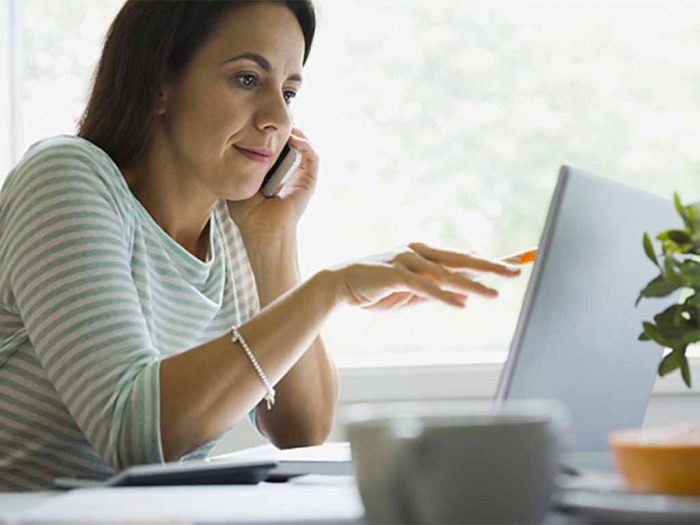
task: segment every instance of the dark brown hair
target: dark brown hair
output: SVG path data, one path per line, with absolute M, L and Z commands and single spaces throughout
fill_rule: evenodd
M 226 10 L 240 6 L 252 0 L 186 0 L 172 1 L 144 0 L 127 0 L 113 21 L 108 31 L 100 60 L 95 72 L 89 100 L 78 124 L 78 136 L 90 141 L 105 151 L 121 169 L 128 167 L 143 153 L 149 140 L 154 112 L 161 86 L 166 79 L 174 78 L 186 68 L 195 52 L 216 29 L 216 25 Z M 305 41 L 304 64 L 308 58 L 315 31 L 315 11 L 311 0 L 273 0 L 289 7 L 301 26 Z

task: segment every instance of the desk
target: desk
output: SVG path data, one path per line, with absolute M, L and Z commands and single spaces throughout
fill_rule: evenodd
M 256 486 L 144 487 L 75 490 L 67 492 L 0 493 L 0 523 L 12 525 L 24 523 L 84 523 L 88 522 L 181 524 L 190 523 L 257 523 L 300 524 L 326 523 L 342 525 L 364 524 L 363 509 L 357 488 L 352 478 L 330 480 L 319 476 L 310 476 L 288 483 L 262 483 Z M 587 523 L 558 513 L 551 513 L 545 521 L 545 525 L 571 525 Z
M 342 481 L 335 479 L 321 482 L 263 483 L 256 485 L 233 485 L 97 488 L 34 494 L 4 494 L 0 496 L 0 515 L 9 523 L 95 523 L 99 522 L 122 523 L 268 523 L 272 522 L 288 524 L 315 523 L 362 524 L 364 511 L 354 481 L 349 477 Z
M 4 524 L 12 517 L 23 511 L 34 508 L 41 504 L 46 502 L 51 497 L 61 494 L 61 492 L 53 491 L 55 492 L 32 492 L 20 493 L 0 492 L 0 524 Z

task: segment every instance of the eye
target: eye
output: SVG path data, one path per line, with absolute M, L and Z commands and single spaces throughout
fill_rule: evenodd
M 255 75 L 248 73 L 236 75 L 236 79 L 241 86 L 246 89 L 254 88 L 257 83 L 257 78 Z
M 284 98 L 287 103 L 290 103 L 292 99 L 296 97 L 297 93 L 295 91 L 289 90 L 285 90 L 283 93 Z

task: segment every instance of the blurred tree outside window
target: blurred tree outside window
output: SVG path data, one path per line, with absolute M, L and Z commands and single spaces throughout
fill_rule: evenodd
M 305 277 L 324 267 L 419 240 L 438 246 L 472 249 L 497 257 L 537 244 L 559 166 L 565 162 L 667 197 L 677 190 L 687 202 L 700 199 L 700 89 L 700 31 L 700 12 L 692 2 L 671 1 L 628 2 L 413 0 L 317 0 L 319 29 L 305 73 L 304 87 L 293 104 L 295 123 L 309 135 L 322 159 L 318 190 L 300 226 L 301 267 Z M 324 340 L 340 366 L 463 363 L 502 360 L 509 346 L 530 271 L 516 281 L 497 281 L 502 296 L 493 303 L 476 299 L 464 312 L 431 302 L 405 311 L 380 314 L 348 309 L 335 312 L 323 329 Z M 72 133 L 86 100 L 91 76 L 109 23 L 122 4 L 122 0 L 17 0 L 21 5 L 21 120 L 18 131 L 23 153 L 36 139 L 60 133 Z

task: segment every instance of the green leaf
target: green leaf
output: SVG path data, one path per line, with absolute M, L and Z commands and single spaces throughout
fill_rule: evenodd
M 692 293 L 694 294 L 690 295 L 685 299 L 684 304 L 690 308 L 695 309 L 700 309 L 700 294 L 696 293 Z
M 683 303 L 686 308 L 686 311 L 689 316 L 689 323 L 696 327 L 700 327 L 700 308 L 697 303 L 699 296 L 698 294 L 693 294 Z
M 665 230 L 656 235 L 656 239 L 663 242 L 667 242 L 671 240 L 669 234 L 670 230 Z
M 687 387 L 691 389 L 691 380 L 689 367 L 688 363 L 687 358 L 684 351 L 680 359 L 680 363 L 681 373 L 683 379 Z
M 636 304 L 644 297 L 665 297 L 672 293 L 681 286 L 680 282 L 669 282 L 662 274 L 648 283 L 646 287 L 641 292 Z
M 660 363 L 658 369 L 658 375 L 662 377 L 672 372 L 681 366 L 680 353 L 674 350 L 665 356 Z
M 672 348 L 676 346 L 677 341 L 673 340 L 673 338 L 668 337 L 660 328 L 652 323 L 644 321 L 643 325 L 645 333 L 653 340 L 662 346 Z
M 644 332 L 643 332 L 638 336 L 638 340 L 641 341 L 651 341 L 652 339 Z
M 690 243 L 691 239 L 690 235 L 687 231 L 683 230 L 668 230 L 668 236 L 671 240 L 677 244 L 682 245 Z
M 680 270 L 679 274 L 682 280 L 691 285 L 695 287 L 700 287 L 700 262 L 693 260 L 688 259 L 682 262 L 680 266 Z
M 694 327 L 690 328 L 691 324 L 687 321 L 683 319 L 683 324 L 678 326 L 653 324 L 649 322 L 643 322 L 644 330 L 649 337 L 660 345 L 669 348 L 676 348 L 687 345 L 695 341 L 698 337 L 698 333 L 700 330 Z
M 696 231 L 700 230 L 700 201 L 685 207 L 686 212 L 688 219 L 690 231 Z
M 650 238 L 648 234 L 644 232 L 643 240 L 643 244 L 645 252 L 647 256 L 656 266 L 660 268 L 657 258 L 654 252 L 653 246 Z
M 668 255 L 664 258 L 663 267 L 663 273 L 665 278 L 668 282 L 680 285 L 682 284 L 682 280 L 679 273 L 676 270 L 678 264 L 672 255 Z
M 685 353 L 686 347 L 675 349 L 664 357 L 660 363 L 658 369 L 658 374 L 661 378 L 679 368 L 680 368 L 682 378 L 687 387 L 691 389 L 691 379 L 689 367 Z
M 654 316 L 654 320 L 658 326 L 663 326 L 678 327 L 685 321 L 682 317 L 683 312 L 685 312 L 686 308 L 684 304 L 675 304 L 672 305 L 662 312 Z
M 690 227 L 690 223 L 684 206 L 682 205 L 680 197 L 678 193 L 674 193 L 674 204 L 675 208 L 678 213 L 682 218 L 686 226 Z
M 662 250 L 665 255 L 678 253 L 681 254 L 690 253 L 694 246 L 692 237 L 690 231 L 672 229 L 661 232 L 655 238 L 661 242 Z
M 696 328 L 698 329 L 694 329 L 687 331 L 681 335 L 681 340 L 685 345 L 693 344 L 700 341 L 700 328 Z

